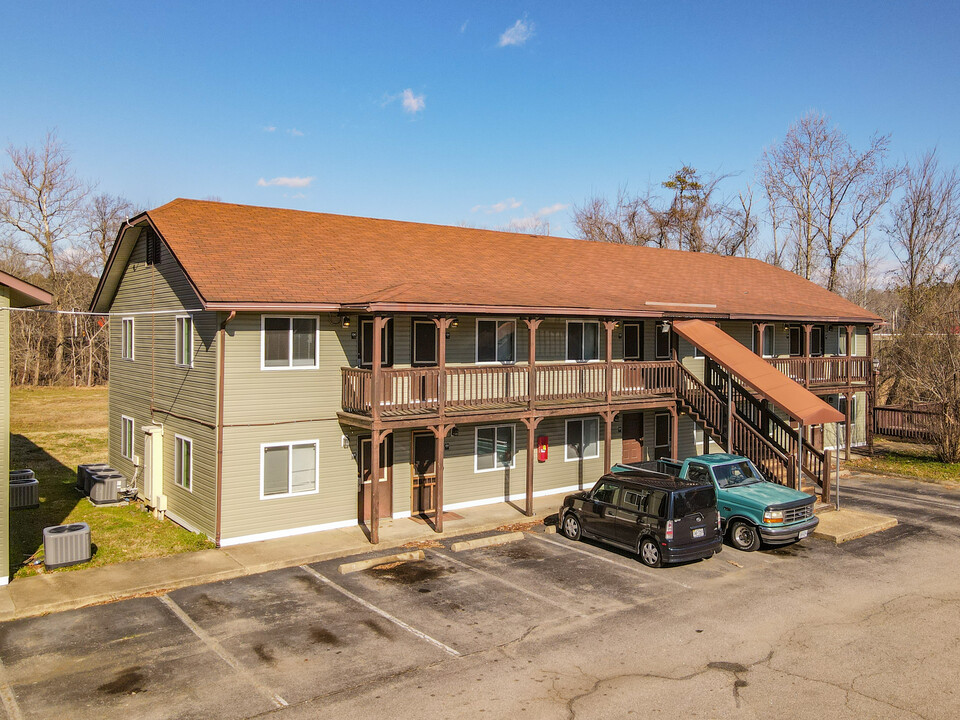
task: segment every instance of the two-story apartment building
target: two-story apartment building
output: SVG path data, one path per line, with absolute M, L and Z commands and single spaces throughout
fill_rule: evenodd
M 177 522 L 227 545 L 363 523 L 376 543 L 380 519 L 423 516 L 442 532 L 443 512 L 506 501 L 531 512 L 533 498 L 588 486 L 614 462 L 693 454 L 718 446 L 749 454 L 773 480 L 808 485 L 829 496 L 828 448 L 869 443 L 868 409 L 873 391 L 871 332 L 879 318 L 817 285 L 756 260 L 565 239 L 177 199 L 130 220 L 121 231 L 92 302 L 93 311 L 111 313 L 110 464 L 135 481 L 146 500 Z

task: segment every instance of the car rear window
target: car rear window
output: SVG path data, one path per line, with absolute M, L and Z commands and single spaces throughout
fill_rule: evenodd
M 688 515 L 704 511 L 715 508 L 716 504 L 716 497 L 715 490 L 711 487 L 707 487 L 681 491 L 676 493 L 674 497 L 674 519 L 679 520 Z

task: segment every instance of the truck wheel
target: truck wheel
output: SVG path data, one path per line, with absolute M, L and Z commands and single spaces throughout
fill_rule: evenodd
M 661 566 L 662 559 L 659 547 L 655 541 L 649 538 L 645 538 L 640 544 L 639 549 L 639 556 L 642 563 L 647 566 L 656 568 Z
M 561 525 L 561 531 L 564 536 L 571 540 L 579 540 L 581 536 L 581 527 L 578 519 L 574 513 L 569 512 L 564 515 Z
M 752 525 L 743 521 L 736 521 L 731 525 L 730 536 L 730 540 L 733 546 L 739 550 L 748 552 L 757 550 L 760 546 L 760 538 L 756 528 Z

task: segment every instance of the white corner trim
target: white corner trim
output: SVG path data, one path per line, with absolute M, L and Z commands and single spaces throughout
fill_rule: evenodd
M 9 582 L 9 577 L 7 576 L 4 576 L 0 577 L 0 586 L 4 586 L 8 584 Z
M 226 547 L 253 542 L 289 537 L 323 531 L 351 527 L 358 525 L 358 520 L 354 518 L 347 520 L 335 522 L 267 532 L 229 538 L 221 538 L 220 547 Z
M 526 493 L 519 493 L 505 497 L 501 495 L 495 497 L 471 501 L 449 504 L 444 504 L 443 511 L 450 511 L 506 502 L 511 501 L 515 502 L 526 499 Z M 536 491 L 533 493 L 533 497 L 542 497 L 557 494 L 564 494 L 579 491 L 580 489 L 578 485 L 574 485 L 565 487 Z
M 392 514 L 392 519 L 403 519 L 412 517 L 412 511 L 403 511 Z

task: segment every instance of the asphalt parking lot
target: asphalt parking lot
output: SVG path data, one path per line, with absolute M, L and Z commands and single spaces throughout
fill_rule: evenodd
M 589 542 L 573 543 L 557 535 L 529 533 L 515 543 L 454 553 L 447 544 L 424 549 L 425 559 L 339 575 L 338 560 L 178 590 L 172 593 L 0 624 L 0 694 L 8 717 L 244 718 L 276 713 L 286 717 L 351 716 L 363 713 L 392 717 L 426 709 L 436 718 L 523 713 L 529 717 L 627 717 L 649 695 L 670 717 L 700 694 L 703 703 L 688 708 L 688 716 L 750 715 L 771 701 L 769 683 L 781 683 L 774 700 L 792 692 L 812 702 L 836 692 L 845 699 L 825 716 L 954 717 L 960 701 L 950 688 L 891 665 L 892 651 L 932 659 L 958 645 L 957 580 L 942 577 L 948 556 L 956 568 L 960 497 L 935 486 L 868 483 L 850 483 L 843 500 L 855 507 L 899 514 L 902 523 L 892 531 L 838 546 L 817 540 L 751 554 L 727 548 L 713 559 L 653 571 L 626 554 Z M 897 703 L 882 678 L 888 670 L 898 676 Z M 827 678 L 847 664 L 856 669 L 856 677 Z M 903 641 L 937 638 L 924 652 Z M 880 622 L 891 606 L 899 609 L 889 628 Z M 910 639 L 891 631 L 910 620 Z M 869 693 L 854 687 L 869 677 Z M 786 676 L 778 661 L 798 671 Z M 953 542 L 946 556 L 943 537 Z

